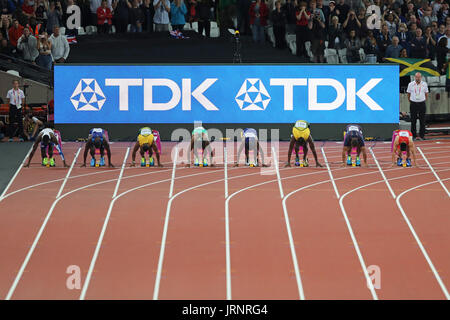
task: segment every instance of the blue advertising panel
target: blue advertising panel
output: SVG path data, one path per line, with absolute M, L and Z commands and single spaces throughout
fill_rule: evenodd
M 307 120 L 312 123 L 399 123 L 399 65 L 166 65 L 132 65 L 97 66 L 59 65 L 55 69 L 54 81 L 55 107 L 55 123 L 192 123 L 197 120 L 206 123 L 292 123 L 299 119 Z

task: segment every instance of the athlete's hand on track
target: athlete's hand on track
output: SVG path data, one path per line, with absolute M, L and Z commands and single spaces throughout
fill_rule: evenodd
M 130 166 L 131 167 L 135 167 L 135 163 L 131 163 Z
M 322 164 L 321 165 L 318 161 L 316 164 L 316 167 L 323 167 Z
M 113 168 L 114 168 L 114 166 L 111 162 L 108 166 L 108 167 Z
M 268 167 L 268 165 L 264 164 L 262 164 L 262 167 Z
M 79 167 L 86 167 L 86 163 L 84 163 Z
M 291 164 L 290 163 L 286 163 L 285 166 L 286 167 L 291 167 Z
M 158 164 L 158 167 L 163 167 L 163 164 Z
M 215 167 L 215 164 L 212 163 L 211 165 L 210 163 L 210 167 Z
M 69 164 L 68 166 L 65 162 L 64 165 L 65 168 L 69 168 Z
M 24 167 L 27 168 L 29 167 L 29 164 L 24 164 Z
M 232 166 L 234 167 L 238 167 L 239 165 L 240 164 L 236 163 Z
M 346 163 L 344 161 L 341 165 L 341 167 L 346 167 Z
M 190 166 L 189 162 L 188 164 L 185 165 L 186 168 L 189 168 Z

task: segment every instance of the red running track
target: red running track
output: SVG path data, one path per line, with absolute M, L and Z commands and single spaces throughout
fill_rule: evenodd
M 288 145 L 281 142 L 275 156 L 268 145 L 265 156 L 273 165 L 262 171 L 258 168 L 233 167 L 235 144 L 227 144 L 228 156 L 227 171 L 222 163 L 210 168 L 185 168 L 181 161 L 174 169 L 169 149 L 175 144 L 163 143 L 163 168 L 130 168 L 132 142 L 112 144 L 114 168 L 81 168 L 82 149 L 74 159 L 82 144 L 67 142 L 64 146 L 70 168 L 42 168 L 35 157 L 30 168 L 21 169 L 0 203 L 0 295 L 7 299 L 449 299 L 450 277 L 449 197 L 446 190 L 450 189 L 450 140 L 418 142 L 426 159 L 418 155 L 419 168 L 399 168 L 390 166 L 390 143 L 371 143 L 373 154 L 369 153 L 369 168 L 340 167 L 341 144 L 315 142 L 320 162 L 330 166 L 316 169 L 310 154 L 310 168 L 284 167 Z M 81 288 L 67 288 L 68 266 L 80 267 Z M 380 269 L 380 282 L 370 282 L 374 265 Z M 215 146 L 221 151 L 222 143 Z

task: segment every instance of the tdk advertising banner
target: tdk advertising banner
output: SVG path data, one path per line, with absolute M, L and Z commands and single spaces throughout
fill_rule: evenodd
M 58 65 L 55 69 L 55 123 L 192 123 L 197 120 L 206 123 L 291 123 L 301 119 L 314 123 L 399 123 L 399 65 L 206 65 L 82 66 Z

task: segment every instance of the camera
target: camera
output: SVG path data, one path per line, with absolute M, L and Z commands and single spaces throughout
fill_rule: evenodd
M 372 14 L 375 14 L 375 10 L 372 10 Z

